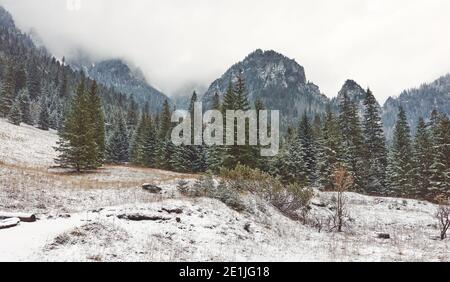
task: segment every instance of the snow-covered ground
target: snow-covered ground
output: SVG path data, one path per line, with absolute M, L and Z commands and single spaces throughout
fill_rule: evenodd
M 16 227 L 0 230 L 0 261 L 346 261 L 449 261 L 450 240 L 439 241 L 435 238 L 439 233 L 434 215 L 437 206 L 426 202 L 389 198 L 368 197 L 352 193 L 347 194 L 350 220 L 342 233 L 329 232 L 288 219 L 269 205 L 252 195 L 244 195 L 247 211 L 238 213 L 217 200 L 206 198 L 193 199 L 180 196 L 176 190 L 176 183 L 179 178 L 192 179 L 196 176 L 158 170 L 116 166 L 108 166 L 95 173 L 77 175 L 49 168 L 56 153 L 52 149 L 57 139 L 54 132 L 44 132 L 27 126 L 15 127 L 0 119 L 0 212 L 32 212 L 38 215 L 39 220 L 33 223 L 21 223 Z M 309 216 L 311 222 L 322 221 L 330 215 L 332 193 L 317 192 Z M 151 194 L 141 189 L 141 184 L 147 182 L 157 184 L 164 190 L 161 194 Z M 148 220 L 134 221 L 123 218 L 135 214 L 146 215 Z M 390 239 L 378 239 L 378 233 L 390 234 Z

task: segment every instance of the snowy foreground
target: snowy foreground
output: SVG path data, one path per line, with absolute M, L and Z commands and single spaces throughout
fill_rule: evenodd
M 36 213 L 38 220 L 32 223 L 20 222 L 18 226 L 0 230 L 0 261 L 449 261 L 450 240 L 439 241 L 436 237 L 439 233 L 434 216 L 437 207 L 431 203 L 401 199 L 371 197 L 348 193 L 350 220 L 343 233 L 329 232 L 288 219 L 267 204 L 252 195 L 243 196 L 247 204 L 247 212 L 238 213 L 217 200 L 205 198 L 193 199 L 180 196 L 176 189 L 176 181 L 182 178 L 193 181 L 195 176 L 150 169 L 114 166 L 105 167 L 98 172 L 77 175 L 51 168 L 55 154 L 53 147 L 57 139 L 55 132 L 44 132 L 27 126 L 15 127 L 0 119 L 0 212 L 21 212 Z M 326 218 L 330 213 L 332 193 L 317 192 L 313 202 L 310 217 L 312 221 Z M 141 189 L 142 183 L 152 183 L 164 188 L 160 194 L 152 194 Z M 135 214 L 144 215 L 146 220 L 138 221 L 130 220 Z M 390 239 L 378 239 L 379 233 L 390 234 Z

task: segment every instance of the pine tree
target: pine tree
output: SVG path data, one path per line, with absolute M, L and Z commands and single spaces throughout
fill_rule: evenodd
M 246 128 L 245 132 L 246 140 L 246 145 L 237 145 L 237 121 L 235 118 L 234 123 L 234 145 L 228 146 L 224 146 L 224 166 L 228 168 L 234 168 L 238 163 L 254 168 L 257 164 L 256 160 L 252 156 L 252 149 L 248 142 L 249 133 L 248 128 L 248 121 L 246 121 Z M 234 86 L 230 85 L 224 98 L 224 102 L 222 106 L 222 110 L 225 114 L 225 121 L 226 119 L 226 110 L 239 110 L 246 111 L 250 109 L 247 93 L 245 87 L 245 83 L 242 74 L 238 74 Z M 224 132 L 224 138 L 226 138 L 226 132 Z
M 365 94 L 364 105 L 363 130 L 364 135 L 365 149 L 365 161 L 366 165 L 365 170 L 367 170 L 367 185 L 364 191 L 371 193 L 379 193 L 386 190 L 386 179 L 387 157 L 385 139 L 380 114 L 380 110 L 376 100 L 369 88 Z
M 272 173 L 281 177 L 281 180 L 285 183 L 297 183 L 303 185 L 307 185 L 309 182 L 309 170 L 305 161 L 306 152 L 298 135 L 292 132 L 288 135 L 286 144 L 283 147 L 280 153 L 276 156 L 275 161 L 273 165 L 273 169 Z
M 159 128 L 157 146 L 157 163 L 159 168 L 164 169 L 170 170 L 172 167 L 172 161 L 175 150 L 174 146 L 170 138 L 171 131 L 172 127 L 171 120 L 171 113 L 169 105 L 166 99 L 163 105 L 163 109 L 159 118 Z
M 414 143 L 414 161 L 415 167 L 414 171 L 415 177 L 414 175 L 413 195 L 421 197 L 429 197 L 430 190 L 431 167 L 433 163 L 433 153 L 432 140 L 429 131 L 423 118 L 419 118 Z
M 205 151 L 206 162 L 207 169 L 214 173 L 218 173 L 223 164 L 223 157 L 224 149 L 217 145 L 213 145 L 208 147 Z M 212 110 L 216 110 L 220 111 L 221 109 L 220 99 L 218 93 L 216 92 L 214 96 L 212 106 Z
M 430 168 L 432 173 L 431 178 L 430 189 L 432 193 L 436 196 L 440 194 L 448 196 L 450 195 L 450 121 L 448 117 L 444 115 L 439 115 L 438 121 L 433 128 L 433 150 L 434 154 L 433 163 Z
M 389 171 L 391 180 L 390 181 L 391 188 L 396 195 L 403 196 L 407 196 L 413 193 L 412 181 L 414 176 L 412 154 L 412 148 L 410 138 L 410 130 L 407 122 L 406 113 L 400 105 L 396 124 L 394 130 L 393 144 L 392 148 L 390 168 Z
M 305 111 L 300 121 L 298 133 L 298 138 L 302 147 L 304 151 L 304 160 L 303 160 L 306 165 L 309 182 L 311 184 L 315 182 L 316 178 L 316 149 L 314 137 L 313 128 L 309 119 Z
M 112 132 L 108 139 L 107 143 L 106 152 L 106 157 L 107 161 L 115 164 L 124 163 L 129 160 L 129 154 L 128 150 L 129 148 L 129 144 L 125 120 L 122 113 L 120 112 L 116 114 L 114 119 L 113 124 Z
M 104 112 L 103 114 L 101 99 L 98 94 L 98 89 L 96 81 L 93 81 L 87 97 L 88 112 L 91 120 L 92 125 L 92 129 L 95 134 L 95 142 L 97 146 L 98 158 L 98 163 L 103 163 L 105 156 L 105 131 Z
M 66 98 L 69 96 L 69 92 L 68 83 L 67 73 L 65 69 L 64 64 L 62 67 L 61 80 L 59 84 L 59 86 L 58 93 L 60 98 Z
M 338 121 L 331 108 L 330 104 L 328 103 L 322 129 L 322 133 L 321 137 L 318 141 L 317 166 L 318 166 L 318 182 L 320 186 L 326 189 L 333 189 L 333 184 L 331 178 L 333 173 L 333 169 L 341 160 L 341 135 Z
M 178 146 L 174 146 L 174 153 L 172 159 L 172 166 L 176 171 L 185 172 L 197 172 L 201 171 L 202 165 L 201 146 L 194 146 L 194 122 L 193 118 L 194 114 L 194 106 L 197 101 L 197 95 L 195 91 L 194 91 L 191 98 L 189 106 L 189 110 L 191 117 L 191 145 L 187 145 L 183 144 Z
M 30 99 L 28 93 L 28 91 L 24 89 L 22 89 L 19 93 L 18 95 L 18 99 L 20 104 L 20 108 L 22 115 L 22 122 L 23 122 L 29 125 L 33 125 L 33 120 L 31 114 L 30 108 L 31 104 Z
M 141 119 L 135 132 L 133 139 L 133 143 L 131 153 L 131 160 L 134 164 L 151 167 L 155 167 L 156 149 L 156 132 L 151 118 L 149 114 L 144 111 L 142 114 Z
M 10 112 L 10 110 L 14 102 L 15 98 L 15 83 L 14 70 L 11 64 L 7 64 L 6 75 L 3 84 L 2 91 L 0 94 L 0 117 L 6 117 Z
M 354 178 L 354 183 L 352 188 L 357 191 L 364 191 L 366 174 L 364 168 L 364 155 L 365 157 L 363 135 L 356 104 L 350 101 L 350 100 L 345 92 L 342 99 L 340 102 L 339 109 L 340 113 L 339 118 L 340 128 L 342 136 L 342 161 L 348 171 Z
M 86 94 L 84 77 L 82 77 L 75 96 L 72 101 L 70 110 L 66 117 L 63 128 L 59 132 L 60 141 L 59 139 L 57 150 L 60 154 L 56 160 L 57 163 L 64 167 L 68 167 L 75 168 L 77 172 L 88 169 L 95 169 L 101 165 L 98 160 L 98 149 L 95 140 L 95 135 L 93 123 L 89 110 L 88 100 L 88 95 Z
M 35 101 L 37 99 L 41 96 L 41 86 L 40 82 L 41 80 L 39 76 L 39 71 L 37 67 L 37 64 L 35 60 L 32 60 L 29 65 L 28 67 L 27 78 L 27 87 L 31 100 Z
M 22 115 L 20 109 L 20 101 L 18 100 L 16 100 L 11 107 L 8 116 L 8 121 L 13 124 L 18 126 L 21 124 L 22 120 Z
M 44 130 L 49 130 L 49 124 L 50 126 L 49 119 L 49 115 L 46 100 L 46 98 L 42 98 L 42 101 L 40 107 L 41 108 L 40 110 L 38 124 L 38 128 Z

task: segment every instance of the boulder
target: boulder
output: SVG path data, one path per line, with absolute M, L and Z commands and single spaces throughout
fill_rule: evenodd
M 160 193 L 162 190 L 163 189 L 155 185 L 147 183 L 146 183 L 142 185 L 142 188 L 147 191 L 151 193 Z
M 23 222 L 35 222 L 37 218 L 36 217 L 34 214 L 20 213 L 1 212 L 0 213 L 0 220 L 12 218 L 18 218 Z
M 390 239 L 390 234 L 384 233 L 378 233 L 378 238 L 381 239 Z

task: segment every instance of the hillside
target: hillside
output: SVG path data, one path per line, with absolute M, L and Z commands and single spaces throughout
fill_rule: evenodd
M 32 212 L 38 215 L 39 221 L 32 223 L 21 223 L 16 227 L 0 230 L 0 261 L 36 261 L 238 261 L 448 261 L 449 240 L 440 241 L 436 239 L 438 232 L 433 215 L 437 206 L 426 202 L 389 198 L 371 197 L 348 193 L 349 222 L 342 233 L 328 232 L 312 222 L 325 222 L 333 209 L 332 194 L 317 191 L 311 205 L 310 224 L 303 225 L 284 216 L 271 206 L 252 194 L 241 194 L 247 209 L 242 212 L 234 211 L 219 201 L 208 198 L 188 198 L 180 195 L 175 187 L 177 179 L 186 178 L 192 183 L 196 176 L 158 170 L 118 166 L 107 166 L 95 173 L 72 174 L 56 169 L 49 169 L 55 154 L 53 147 L 56 137 L 55 132 L 44 132 L 28 126 L 15 127 L 0 118 L 0 212 Z M 150 194 L 139 187 L 146 182 L 156 184 L 163 189 L 161 194 Z M 122 220 L 124 215 L 137 214 L 143 214 L 153 219 L 141 221 Z M 391 239 L 377 239 L 378 233 L 388 233 Z

